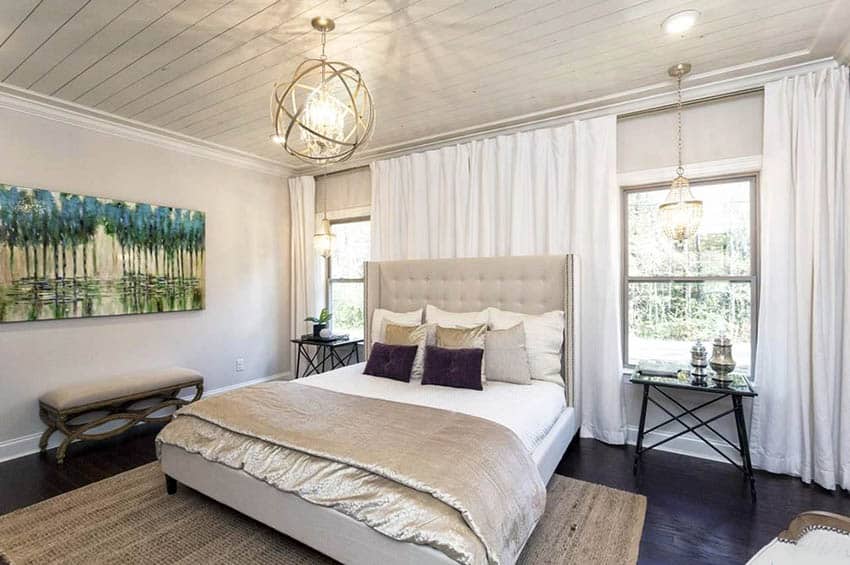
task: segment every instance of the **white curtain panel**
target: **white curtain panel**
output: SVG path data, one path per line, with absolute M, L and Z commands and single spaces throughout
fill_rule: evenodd
M 303 321 L 305 317 L 317 315 L 325 301 L 321 289 L 323 282 L 323 264 L 313 247 L 312 240 L 315 230 L 315 185 L 314 178 L 310 176 L 288 178 L 290 200 L 291 222 L 291 282 L 290 286 L 291 324 L 291 337 L 296 338 L 307 332 L 309 324 Z M 291 374 L 295 377 L 296 347 L 290 347 Z
M 754 464 L 769 471 L 796 475 L 806 482 L 814 481 L 828 489 L 850 488 L 850 292 L 847 285 L 850 266 L 850 194 L 850 89 L 847 66 L 784 79 L 765 86 L 764 106 L 764 151 L 761 187 L 761 279 L 758 344 L 755 367 L 759 395 L 754 404 L 752 427 L 752 455 Z
M 616 116 L 612 116 L 504 136 L 372 163 L 372 256 L 375 260 L 576 253 L 580 262 L 580 295 L 579 300 L 577 409 L 582 416 L 582 435 L 613 443 L 625 443 L 620 325 L 620 195 L 616 180 Z
M 468 199 L 469 191 L 469 147 L 464 145 L 413 154 L 372 163 L 371 248 L 371 260 L 442 258 L 476 256 L 475 250 L 466 245 L 468 240 L 466 217 L 470 209 Z

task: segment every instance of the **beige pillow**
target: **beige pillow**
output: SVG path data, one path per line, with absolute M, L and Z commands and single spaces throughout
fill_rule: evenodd
M 486 333 L 484 359 L 488 368 L 487 374 L 489 380 L 526 385 L 532 385 L 532 377 L 525 344 L 526 334 L 522 323 L 507 329 L 490 331 Z
M 563 311 L 552 311 L 538 316 L 500 310 L 496 308 L 490 308 L 490 323 L 493 330 L 509 329 L 522 322 L 526 335 L 525 346 L 533 379 L 552 382 L 564 387 L 564 383 L 561 371 L 561 362 L 564 339 L 565 317 Z
M 436 346 L 451 349 L 471 348 L 485 349 L 485 336 L 487 332 L 487 323 L 468 328 L 436 326 Z M 481 369 L 482 383 L 486 382 L 486 362 L 483 356 Z
M 411 372 L 411 379 L 421 378 L 424 370 L 424 363 L 425 349 L 427 345 L 434 345 L 436 341 L 436 326 L 432 324 L 426 324 L 411 326 L 407 326 L 390 323 L 386 323 L 385 328 L 385 335 L 383 343 L 390 345 L 416 345 L 418 348 Z

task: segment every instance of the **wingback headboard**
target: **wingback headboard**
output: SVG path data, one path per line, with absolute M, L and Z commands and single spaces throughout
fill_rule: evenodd
M 365 266 L 366 355 L 369 355 L 372 313 L 377 307 L 399 312 L 415 310 L 429 304 L 448 311 L 459 312 L 478 311 L 488 307 L 529 314 L 540 314 L 554 310 L 563 310 L 565 314 L 564 348 L 562 358 L 562 373 L 566 387 L 568 404 L 573 405 L 575 361 L 575 257 L 571 255 L 532 256 L 367 262 Z

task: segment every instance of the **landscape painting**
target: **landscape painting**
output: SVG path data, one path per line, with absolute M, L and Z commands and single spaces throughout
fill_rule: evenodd
M 195 310 L 204 309 L 205 216 L 203 212 L 0 184 L 0 323 L 12 322 Z

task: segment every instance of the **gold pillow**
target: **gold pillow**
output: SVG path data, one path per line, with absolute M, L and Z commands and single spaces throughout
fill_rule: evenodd
M 447 327 L 437 326 L 436 331 L 436 345 L 440 347 L 452 349 L 470 348 L 485 349 L 485 337 L 488 327 L 486 323 L 478 326 L 468 327 Z M 482 383 L 486 383 L 485 366 L 484 358 L 482 357 L 481 375 L 482 379 Z
M 385 336 L 384 343 L 391 345 L 418 345 L 422 337 L 422 328 L 425 326 L 415 325 L 409 326 L 391 323 L 387 323 L 385 327 Z
M 437 346 L 447 348 L 484 348 L 484 341 L 487 328 L 486 324 L 481 325 L 468 328 L 458 327 L 446 327 L 438 326 L 436 330 L 436 336 Z
M 391 323 L 387 323 L 385 327 L 385 332 L 384 343 L 390 345 L 414 345 L 418 346 L 417 352 L 411 372 L 411 379 L 421 378 L 424 370 L 424 358 L 426 345 L 435 345 L 435 325 L 431 324 L 408 326 Z

